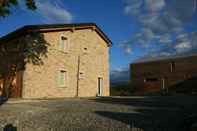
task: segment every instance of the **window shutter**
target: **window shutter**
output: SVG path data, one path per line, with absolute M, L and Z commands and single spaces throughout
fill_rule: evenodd
M 69 49 L 68 44 L 68 40 L 65 36 L 61 35 L 60 34 L 59 43 L 59 50 L 64 52 L 68 52 L 68 47 Z

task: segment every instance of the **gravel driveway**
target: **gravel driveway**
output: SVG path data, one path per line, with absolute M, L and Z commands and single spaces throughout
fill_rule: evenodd
M 161 131 L 159 130 L 166 131 L 187 130 L 185 126 L 189 127 L 188 120 L 189 116 L 197 113 L 197 96 L 167 96 L 165 97 L 117 97 L 95 98 L 73 99 L 44 100 L 12 100 L 5 103 L 0 106 L 0 130 L 5 131 L 11 129 L 11 131 L 51 131 L 80 130 L 84 131 L 91 130 L 96 130 L 103 131 L 108 130 L 112 131 L 117 130 L 123 131 L 127 130 L 136 131 Z

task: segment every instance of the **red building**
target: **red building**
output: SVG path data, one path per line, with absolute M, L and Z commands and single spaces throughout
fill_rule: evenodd
M 149 61 L 143 62 L 133 63 L 130 65 L 131 75 L 131 79 L 132 87 L 135 88 L 137 94 L 141 94 L 158 93 L 189 93 L 189 94 L 193 93 L 197 93 L 197 55 L 191 55 L 193 56 L 178 57 L 165 59 Z

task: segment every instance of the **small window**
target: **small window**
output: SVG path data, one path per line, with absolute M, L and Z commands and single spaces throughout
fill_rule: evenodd
M 84 51 L 87 51 L 87 48 L 84 48 Z
M 144 82 L 155 82 L 159 80 L 158 78 L 146 78 L 145 77 Z
M 60 50 L 64 52 L 68 52 L 68 41 L 67 37 L 66 37 L 62 35 L 61 34 L 59 46 Z
M 85 77 L 85 73 L 83 72 L 79 72 L 79 79 L 84 79 Z
M 88 53 L 88 49 L 86 48 L 87 47 L 83 48 L 83 53 L 86 54 Z
M 60 70 L 58 76 L 58 86 L 61 87 L 66 87 L 67 85 L 67 72 L 64 70 Z
M 174 72 L 175 70 L 175 62 L 171 62 L 170 65 L 170 72 Z

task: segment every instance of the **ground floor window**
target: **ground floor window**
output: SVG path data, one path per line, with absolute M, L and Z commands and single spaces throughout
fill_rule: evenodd
M 145 77 L 144 82 L 155 82 L 159 80 L 158 78 L 146 78 Z
M 66 87 L 67 86 L 67 82 L 68 76 L 67 75 L 67 71 L 64 70 L 60 70 L 58 74 L 58 86 L 61 87 Z

